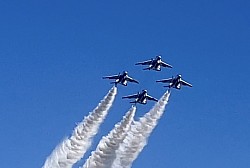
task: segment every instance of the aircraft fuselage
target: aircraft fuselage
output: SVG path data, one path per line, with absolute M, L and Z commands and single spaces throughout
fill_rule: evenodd
M 161 60 L 156 60 L 152 61 L 152 63 L 149 67 L 149 68 L 154 70 L 161 71 Z
M 127 86 L 127 80 L 126 79 L 127 75 L 123 74 L 121 75 L 120 75 L 118 79 L 114 82 L 119 83 L 120 83 L 125 86 Z
M 176 77 L 178 78 L 174 78 L 172 82 L 170 83 L 170 87 L 173 87 L 177 89 L 181 89 L 181 77 Z

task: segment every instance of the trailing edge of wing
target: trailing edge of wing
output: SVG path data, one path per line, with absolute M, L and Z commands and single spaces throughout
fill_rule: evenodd
M 183 80 L 181 80 L 182 85 L 183 85 L 187 86 L 192 87 L 192 84 L 189 83 Z
M 152 62 L 152 60 L 146 60 L 148 61 L 139 62 L 134 65 L 150 65 Z
M 160 64 L 164 67 L 173 68 L 173 66 L 164 62 L 163 62 Z
M 139 81 L 136 80 L 130 77 L 127 77 L 127 80 L 131 82 L 138 83 L 139 85 Z
M 172 81 L 172 78 L 168 78 L 168 79 L 157 80 L 156 82 L 169 83 Z
M 147 96 L 148 100 L 158 101 L 159 100 L 155 98 L 148 95 Z
M 139 96 L 136 94 L 133 95 L 123 96 L 122 99 L 127 98 L 137 98 Z
M 118 79 L 119 77 L 119 75 L 115 75 L 111 76 L 104 76 L 103 79 Z

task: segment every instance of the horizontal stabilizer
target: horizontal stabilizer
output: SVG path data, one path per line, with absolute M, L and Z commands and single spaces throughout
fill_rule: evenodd
M 145 68 L 142 70 L 150 70 L 150 68 Z

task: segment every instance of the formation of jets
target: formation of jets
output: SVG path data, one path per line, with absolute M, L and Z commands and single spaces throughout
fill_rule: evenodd
M 135 65 L 146 65 L 149 67 L 142 69 L 145 70 L 150 70 L 161 71 L 161 67 L 173 68 L 173 66 L 163 61 L 160 55 L 152 59 L 145 61 L 136 63 Z M 187 86 L 191 87 L 193 86 L 189 83 L 183 80 L 181 75 L 179 74 L 174 77 L 173 76 L 170 78 L 158 80 L 155 82 L 167 83 L 169 84 L 163 87 L 168 87 L 169 89 L 173 88 L 177 89 L 181 89 L 182 86 Z M 103 77 L 103 79 L 108 79 L 115 80 L 111 82 L 111 84 L 115 84 L 116 87 L 118 83 L 126 87 L 128 82 L 131 82 L 139 84 L 140 83 L 136 80 L 129 76 L 127 71 L 123 71 L 123 72 L 121 75 L 120 73 L 116 75 L 106 76 Z M 147 90 L 142 90 L 142 91 L 135 94 L 130 95 L 121 97 L 124 99 L 126 98 L 130 99 L 134 99 L 134 101 L 129 102 L 131 103 L 137 104 L 136 103 L 142 104 L 146 104 L 148 99 L 149 100 L 154 101 L 158 101 L 157 99 L 149 95 L 148 96 Z

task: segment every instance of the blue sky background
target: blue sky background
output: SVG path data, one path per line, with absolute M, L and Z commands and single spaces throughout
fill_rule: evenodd
M 127 87 L 119 87 L 117 97 L 111 110 L 94 141 L 91 150 L 95 149 L 98 142 L 102 135 L 106 135 L 121 118 L 130 107 L 129 102 L 120 98 L 146 88 L 150 95 L 159 98 L 165 91 L 161 84 L 156 84 L 155 80 L 169 77 L 181 73 L 184 79 L 193 84 L 193 88 L 184 88 L 180 91 L 173 91 L 165 114 L 150 138 L 148 144 L 134 164 L 134 168 L 168 167 L 183 168 L 216 168 L 220 167 L 233 168 L 247 168 L 250 164 L 250 107 L 249 103 L 250 69 L 249 63 L 250 43 L 250 2 L 245 0 L 234 1 L 230 0 L 193 1 L 181 0 L 177 2 L 163 0 L 151 1 L 114 0 L 110 1 L 76 1 L 52 0 L 33 1 L 1 0 L 0 5 L 0 88 L 0 128 L 1 134 L 0 167 L 17 167 L 30 168 L 41 167 L 54 148 L 64 137 L 69 135 L 77 122 L 81 121 L 85 115 L 94 108 L 111 87 L 108 81 L 102 80 L 102 76 L 115 74 L 127 70 L 131 76 L 139 80 L 141 85 L 132 84 Z M 134 66 L 135 62 L 149 59 L 155 56 L 160 53 L 165 61 L 173 65 L 174 69 L 164 69 L 160 72 L 142 71 L 142 67 Z M 136 118 L 140 117 L 152 107 L 154 103 L 150 102 L 146 105 L 137 107 Z M 76 167 L 83 164 L 82 160 Z

